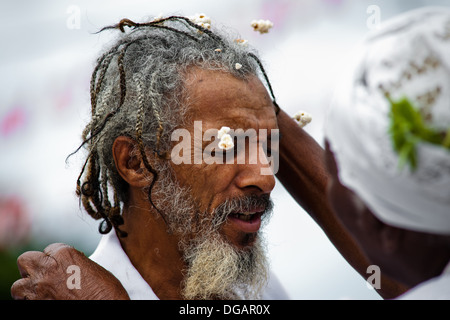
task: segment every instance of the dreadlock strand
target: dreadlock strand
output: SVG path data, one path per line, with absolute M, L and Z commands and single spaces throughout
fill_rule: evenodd
M 100 219 L 101 218 L 101 214 L 100 216 L 97 211 L 95 211 L 91 204 L 90 199 L 89 197 L 83 196 L 81 198 L 82 203 L 84 208 L 90 216 L 96 220 Z
M 195 37 L 184 31 L 180 30 L 168 26 L 153 24 L 155 25 L 149 25 L 149 27 L 157 28 L 161 29 L 170 30 L 170 31 L 178 33 L 183 35 L 189 38 L 194 41 L 198 42 L 199 40 L 199 39 Z
M 264 68 L 260 60 L 256 55 L 251 52 L 249 52 L 248 54 L 251 58 L 255 59 L 254 60 L 258 65 L 263 75 L 267 85 L 273 101 L 273 103 L 275 107 L 276 114 L 278 114 L 280 110 L 280 108 L 276 102 L 276 100 L 271 84 Z
M 101 187 L 103 195 L 103 206 L 106 210 L 107 211 L 112 208 L 111 204 L 110 200 L 109 202 L 108 189 L 108 181 L 107 168 L 105 165 L 102 169 L 101 178 Z
M 112 91 L 112 87 L 107 87 L 102 95 L 102 97 L 98 107 L 96 107 L 96 113 L 92 115 L 92 119 L 89 127 L 94 128 L 95 128 L 98 123 L 99 122 L 101 117 L 104 116 L 105 110 L 107 110 L 108 105 L 111 95 Z M 82 138 L 86 139 L 86 135 Z M 92 133 L 92 129 L 91 129 L 91 133 Z
M 77 179 L 77 187 L 76 192 L 79 197 L 82 193 L 81 188 L 81 179 L 83 174 L 90 159 L 92 155 L 92 153 L 90 153 L 87 157 L 83 165 L 79 175 Z
M 157 134 L 156 139 L 157 137 L 156 144 L 156 154 L 161 157 L 162 155 L 160 151 L 160 141 L 163 131 L 163 124 L 159 113 L 156 107 L 158 104 L 153 94 L 150 94 L 151 105 L 153 113 L 154 116 L 158 123 L 158 127 Z M 150 84 L 150 87 L 153 88 L 155 87 L 157 80 L 156 81 L 156 76 L 155 73 L 152 77 Z
M 125 31 L 125 27 L 133 28 L 134 29 L 142 27 L 148 27 L 159 28 L 168 30 L 182 34 L 191 39 L 195 41 L 199 41 L 199 39 L 195 37 L 184 31 L 180 30 L 167 26 L 163 25 L 164 22 L 169 21 L 176 21 L 183 22 L 195 29 L 201 32 L 206 34 L 212 38 L 219 42 L 224 46 L 225 45 L 221 38 L 215 35 L 212 31 L 197 24 L 193 22 L 188 18 L 180 16 L 170 16 L 168 17 L 152 21 L 145 23 L 136 23 L 129 19 L 125 18 L 121 20 L 118 24 L 113 25 L 104 27 L 95 33 L 99 33 L 105 30 L 114 29 L 119 29 L 123 34 Z
M 120 103 L 118 108 L 120 108 L 123 104 L 125 100 L 126 92 L 126 76 L 123 64 L 123 60 L 126 50 L 129 46 L 129 44 L 122 49 L 122 50 L 118 57 L 117 63 L 118 63 L 119 72 L 120 76 L 120 93 L 121 91 L 120 99 Z
M 92 111 L 92 115 L 94 115 L 96 110 L 97 101 L 97 97 L 101 89 L 103 82 L 105 76 L 111 61 L 113 58 L 115 53 L 113 52 L 105 56 L 101 61 L 99 64 L 100 65 L 101 63 L 101 67 L 99 67 L 100 74 L 93 87 L 91 87 L 91 97 Z
M 124 237 L 128 234 L 120 229 L 120 225 L 123 225 L 124 223 L 123 217 L 121 215 L 120 207 L 116 201 L 112 207 L 108 194 L 108 177 L 107 170 L 106 166 L 102 169 L 102 173 L 101 186 L 103 199 L 102 203 L 104 212 L 105 212 L 105 216 L 109 221 L 112 225 L 120 237 Z M 117 200 L 116 194 L 113 199 Z
M 117 189 L 114 184 L 111 185 L 113 192 L 113 198 L 114 204 L 114 208 L 118 208 L 118 209 L 120 213 L 120 202 Z
M 101 85 L 103 83 L 103 79 L 114 54 L 118 50 L 116 49 L 122 44 L 120 43 L 114 47 L 107 52 L 98 59 L 97 64 L 92 75 L 90 85 L 91 103 L 91 107 L 92 115 L 94 115 L 96 110 L 95 111 L 96 105 L 96 98 L 100 91 Z M 100 75 L 97 80 L 97 75 L 100 70 Z
M 144 99 L 142 87 L 143 83 L 141 76 L 136 75 L 134 78 L 136 84 L 136 88 L 138 93 L 138 117 L 136 123 L 136 137 L 140 154 L 145 167 L 153 176 L 152 180 L 149 187 L 148 196 L 149 201 L 152 205 L 157 211 L 160 215 L 165 223 L 167 224 L 167 220 L 165 216 L 156 206 L 153 201 L 151 196 L 153 188 L 157 180 L 158 176 L 157 171 L 153 169 L 149 162 L 145 151 L 145 147 L 142 139 L 144 116 Z M 156 108 L 155 107 L 152 101 L 152 109 Z M 152 84 L 155 77 L 153 74 Z
M 97 62 L 96 68 L 94 70 L 91 80 L 91 89 L 90 87 L 91 97 L 92 115 L 94 115 L 96 111 L 96 99 L 102 87 L 104 78 L 112 60 L 115 54 L 117 54 L 118 48 L 123 45 L 127 45 L 129 43 L 134 41 L 132 40 L 122 40 L 107 52 L 100 57 Z M 97 80 L 96 76 L 100 70 L 100 74 Z
M 125 26 L 132 27 L 137 25 L 136 23 L 126 18 L 124 18 L 118 23 L 114 25 L 108 26 L 103 27 L 103 28 L 93 34 L 97 34 L 105 30 L 114 29 L 118 29 L 122 32 L 125 32 L 124 28 Z
M 218 42 L 224 47 L 226 47 L 226 46 L 222 39 L 208 29 L 203 27 L 203 26 L 197 24 L 190 20 L 189 18 L 181 16 L 171 16 L 165 19 L 161 19 L 159 22 L 167 20 L 176 20 L 180 21 L 180 20 L 185 22 L 192 27 L 198 30 L 199 31 L 204 33 Z
M 90 86 L 91 107 L 91 114 L 94 115 L 95 111 L 96 99 L 96 95 L 94 91 L 96 82 L 97 74 L 100 68 L 101 63 L 97 63 L 91 77 Z
M 99 177 L 98 162 L 98 154 L 93 151 L 88 163 L 87 173 L 83 184 L 82 184 L 80 189 L 82 197 L 83 197 L 89 200 L 89 202 L 83 201 L 83 205 L 90 204 L 86 209 L 93 217 L 95 219 L 100 219 L 99 214 L 104 218 L 104 211 L 100 200 L 102 196 L 98 181 Z M 91 203 L 95 206 L 95 211 L 92 207 Z
M 151 166 L 148 161 L 145 151 L 145 149 L 142 138 L 143 129 L 144 115 L 144 99 L 143 92 L 142 88 L 143 82 L 140 76 L 135 76 L 134 80 L 135 80 L 138 96 L 137 101 L 138 99 L 138 108 L 137 112 L 138 118 L 137 116 L 135 131 L 139 149 L 144 165 L 147 169 L 150 172 L 154 175 L 157 173 Z M 152 181 L 155 181 L 157 176 L 154 176 Z M 152 103 L 152 109 L 154 109 L 154 105 Z
M 98 128 L 88 137 L 90 138 L 85 139 L 75 151 L 69 154 L 66 160 L 79 151 L 84 145 L 88 143 L 92 140 L 99 134 L 100 134 L 103 129 L 106 125 L 109 119 L 113 117 L 117 112 L 119 110 L 115 110 L 113 111 L 108 113 L 102 123 L 100 127 L 96 127 Z

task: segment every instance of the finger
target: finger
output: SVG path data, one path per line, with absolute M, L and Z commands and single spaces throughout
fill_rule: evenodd
M 20 255 L 17 260 L 17 264 L 21 277 L 25 278 L 33 274 L 38 264 L 37 262 L 41 261 L 44 256 L 45 255 L 41 252 L 37 251 L 29 251 Z
M 46 255 L 53 256 L 57 254 L 60 250 L 68 249 L 77 250 L 73 248 L 73 247 L 63 243 L 54 243 L 49 245 L 44 249 L 43 253 Z
M 44 253 L 47 260 L 52 260 L 58 266 L 65 266 L 67 263 L 72 264 L 76 262 L 80 257 L 84 257 L 84 254 L 73 247 L 63 243 L 55 243 L 48 246 L 44 249 Z
M 16 281 L 15 281 L 11 287 L 11 297 L 16 300 L 34 300 L 35 295 L 34 291 L 33 286 L 30 279 L 26 278 L 23 278 Z

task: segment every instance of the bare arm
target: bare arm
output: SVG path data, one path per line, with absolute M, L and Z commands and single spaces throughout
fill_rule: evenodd
M 278 125 L 281 133 L 280 146 L 280 162 L 277 177 L 291 195 L 319 225 L 336 248 L 355 270 L 365 278 L 371 275 L 366 273 L 369 262 L 346 230 L 339 222 L 328 204 L 326 192 L 328 175 L 325 163 L 324 151 L 319 144 L 288 115 L 281 109 L 278 116 Z M 377 290 L 382 297 L 388 299 L 393 298 L 407 290 L 395 282 L 382 276 L 381 289 Z

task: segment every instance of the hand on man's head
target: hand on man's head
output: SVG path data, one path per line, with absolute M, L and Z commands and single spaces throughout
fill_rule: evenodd
M 42 300 L 46 299 L 69 300 L 96 300 L 119 299 L 129 299 L 128 294 L 117 279 L 109 272 L 88 258 L 81 252 L 68 245 L 60 243 L 54 243 L 45 248 L 43 252 L 35 251 L 26 252 L 19 256 L 17 262 L 20 273 L 22 278 L 18 280 L 12 285 L 11 294 L 14 299 L 21 300 Z

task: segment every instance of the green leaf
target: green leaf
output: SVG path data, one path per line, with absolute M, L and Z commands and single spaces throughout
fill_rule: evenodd
M 443 142 L 443 146 L 448 149 L 450 150 L 450 128 L 449 128 L 446 134 Z
M 389 96 L 388 99 L 391 105 L 389 134 L 390 134 L 394 150 L 399 154 L 399 167 L 402 168 L 408 163 L 413 172 L 417 167 L 417 154 L 416 147 L 418 143 L 422 141 L 441 146 L 450 150 L 450 127 L 446 134 L 427 126 L 420 111 L 405 97 L 397 101 L 393 101 Z

